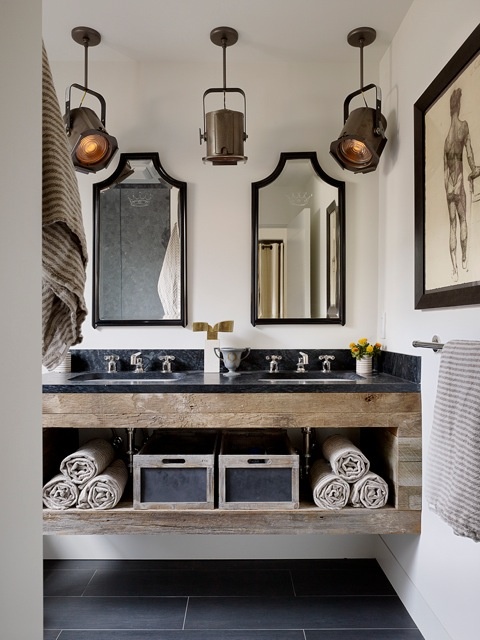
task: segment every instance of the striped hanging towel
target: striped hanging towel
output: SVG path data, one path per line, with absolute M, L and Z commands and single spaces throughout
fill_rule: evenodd
M 450 525 L 456 535 L 468 537 L 480 542 L 480 341 L 450 341 L 442 348 L 428 459 L 426 493 L 429 508 Z
M 42 364 L 49 369 L 53 369 L 63 361 L 69 347 L 82 341 L 81 326 L 87 313 L 84 295 L 86 276 L 87 251 L 78 184 L 70 154 L 68 142 L 46 52 L 43 45 L 42 90 L 42 300 Z

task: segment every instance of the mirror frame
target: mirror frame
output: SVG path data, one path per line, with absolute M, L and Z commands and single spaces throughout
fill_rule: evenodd
M 318 161 L 316 152 L 312 151 L 305 152 L 282 152 L 277 166 L 269 176 L 262 180 L 252 183 L 252 269 L 251 284 L 252 288 L 251 303 L 251 322 L 253 326 L 260 325 L 320 324 L 334 324 L 345 325 L 346 242 L 345 231 L 345 182 L 333 178 L 324 172 Z M 273 183 L 280 175 L 288 160 L 303 160 L 309 160 L 316 175 L 324 182 L 338 189 L 338 201 L 337 205 L 338 217 L 337 227 L 339 251 L 339 268 L 338 283 L 339 289 L 337 298 L 338 304 L 338 315 L 334 317 L 308 318 L 258 318 L 258 253 L 259 231 L 259 190 Z M 326 250 L 325 261 L 330 261 L 330 254 Z M 327 212 L 327 224 L 330 216 Z
M 187 183 L 173 178 L 166 172 L 161 164 L 158 152 L 133 152 L 131 153 L 121 153 L 117 168 L 106 180 L 93 184 L 93 241 L 94 245 L 93 262 L 93 298 L 92 323 L 94 328 L 106 326 L 180 326 L 185 327 L 187 323 L 187 284 L 186 280 L 187 266 L 186 226 L 187 204 Z M 176 319 L 150 319 L 146 320 L 134 319 L 109 320 L 100 318 L 100 275 L 99 271 L 100 259 L 100 195 L 102 191 L 116 184 L 119 177 L 127 166 L 127 162 L 137 160 L 150 160 L 162 180 L 169 185 L 179 190 L 178 199 L 179 210 L 178 219 L 181 253 L 180 270 L 181 294 L 180 317 Z

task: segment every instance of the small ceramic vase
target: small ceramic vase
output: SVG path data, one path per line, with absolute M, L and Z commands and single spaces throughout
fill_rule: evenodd
M 362 376 L 367 377 L 372 375 L 372 364 L 373 358 L 369 357 L 364 358 L 356 360 L 356 373 Z

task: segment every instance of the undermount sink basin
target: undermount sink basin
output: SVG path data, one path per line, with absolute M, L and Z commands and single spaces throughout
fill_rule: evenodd
M 104 372 L 89 372 L 74 374 L 69 377 L 69 382 L 81 382 L 91 384 L 160 384 L 173 382 L 184 377 L 186 373 L 180 372 L 176 372 L 166 373 L 158 371 L 154 371 L 138 373 L 133 372 L 116 372 L 112 373 Z
M 303 373 L 299 373 L 294 371 L 282 371 L 275 373 L 265 373 L 257 380 L 260 382 L 267 382 L 273 384 L 321 384 L 344 383 L 355 383 L 363 378 L 352 371 L 333 371 L 327 372 L 315 371 L 311 371 Z

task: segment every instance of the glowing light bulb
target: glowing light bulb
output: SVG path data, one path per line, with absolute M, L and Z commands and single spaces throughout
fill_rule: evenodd
M 95 164 L 101 161 L 109 152 L 110 147 L 107 139 L 101 135 L 95 134 L 84 136 L 80 142 L 76 150 L 76 158 L 83 164 Z
M 348 139 L 343 141 L 340 147 L 343 156 L 350 162 L 359 165 L 368 164 L 372 159 L 372 153 L 362 141 L 355 139 Z

